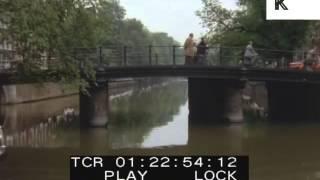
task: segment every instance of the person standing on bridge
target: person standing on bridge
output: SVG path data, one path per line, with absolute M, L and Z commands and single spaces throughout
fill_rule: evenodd
M 253 42 L 251 41 L 249 41 L 249 43 L 246 48 L 245 50 L 244 59 L 244 65 L 252 65 L 254 60 L 254 57 L 255 59 L 258 55 L 253 47 Z
M 194 36 L 193 33 L 190 33 L 188 38 L 186 40 L 184 44 L 185 58 L 185 64 L 193 64 L 195 53 L 194 49 L 195 47 L 195 43 L 193 39 Z
M 205 65 L 206 63 L 207 65 L 206 60 L 206 59 L 208 47 L 207 43 L 206 43 L 204 38 L 202 36 L 201 41 L 199 44 L 198 43 L 196 55 L 197 63 Z

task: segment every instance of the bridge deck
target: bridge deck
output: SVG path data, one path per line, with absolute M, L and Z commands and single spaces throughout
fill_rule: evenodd
M 254 67 L 248 68 L 240 66 L 202 66 L 192 65 L 188 66 L 184 65 L 165 65 L 161 66 L 160 65 L 156 66 L 133 66 L 111 67 L 98 68 L 97 73 L 97 81 L 105 81 L 109 79 L 117 78 L 140 77 L 175 77 L 198 78 L 228 79 L 235 79 L 255 81 L 276 81 L 291 82 L 314 83 L 320 83 L 320 72 L 313 72 L 301 71 L 285 69 L 280 69 L 252 68 Z

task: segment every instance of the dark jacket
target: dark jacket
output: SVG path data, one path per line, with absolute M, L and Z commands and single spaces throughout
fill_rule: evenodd
M 206 43 L 203 41 L 202 41 L 198 44 L 197 49 L 197 55 L 206 55 L 208 47 Z

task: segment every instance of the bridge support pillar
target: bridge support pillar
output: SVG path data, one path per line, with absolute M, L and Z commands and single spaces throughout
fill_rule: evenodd
M 319 120 L 320 116 L 320 85 L 316 84 L 296 83 L 274 82 L 268 82 L 267 85 L 268 94 L 269 110 L 269 119 L 275 121 L 312 121 Z
M 97 87 L 92 87 L 87 89 L 88 93 L 86 93 L 80 92 L 80 119 L 81 127 L 85 128 L 88 127 L 104 127 L 106 126 L 108 122 L 109 104 L 108 83 L 106 83 Z
M 189 78 L 189 118 L 191 122 L 194 121 L 195 123 L 199 122 L 206 122 L 210 123 L 215 122 L 221 122 L 225 121 L 234 122 L 243 122 L 242 99 L 242 88 L 244 87 L 244 83 L 238 80 L 219 80 L 209 79 L 193 78 Z

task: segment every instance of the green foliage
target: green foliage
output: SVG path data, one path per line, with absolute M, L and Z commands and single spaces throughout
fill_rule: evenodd
M 25 81 L 49 81 L 53 80 L 57 81 L 72 80 L 79 77 L 78 63 L 72 57 L 72 53 L 71 49 L 75 47 L 95 47 L 98 41 L 96 35 L 98 21 L 95 13 L 95 9 L 86 7 L 89 1 L 71 0 L 53 0 L 49 1 L 43 0 L 5 0 L 0 8 L 0 15 L 2 23 L 6 24 L 7 28 L 2 31 L 3 38 L 11 41 L 15 48 L 17 55 L 21 58 L 23 63 L 19 65 L 18 72 L 20 75 L 18 80 Z M 49 70 L 45 71 L 39 71 L 42 65 L 39 61 L 45 58 L 49 65 Z
M 8 27 L 1 30 L 0 38 L 5 39 L 13 44 L 17 54 L 17 58 L 21 60 L 19 67 L 19 76 L 18 80 L 23 82 L 30 81 L 75 81 L 75 80 L 86 87 L 88 83 L 81 79 L 79 67 L 80 61 L 84 62 L 83 67 L 85 77 L 93 81 L 95 77 L 94 70 L 94 58 L 97 58 L 97 48 L 100 47 L 114 45 L 121 46 L 125 45 L 134 47 L 139 46 L 133 51 L 145 55 L 143 58 L 136 57 L 136 61 L 139 63 L 147 62 L 147 45 L 152 44 L 171 45 L 175 41 L 165 33 L 150 33 L 139 20 L 133 19 L 124 19 L 126 10 L 114 1 L 106 0 L 6 0 L 2 0 L 0 8 L 0 22 Z M 76 57 L 75 49 L 94 50 L 91 55 L 86 54 L 82 54 L 82 57 Z M 48 70 L 43 71 L 43 62 L 47 62 L 48 66 Z M 152 54 L 164 53 L 164 51 L 157 49 Z
M 119 39 L 118 40 L 120 46 L 127 46 L 127 56 L 129 60 L 129 63 L 134 64 L 145 64 L 149 63 L 149 45 L 152 46 L 152 54 L 153 64 L 157 59 L 159 64 L 165 64 L 172 61 L 172 46 L 180 44 L 171 37 L 166 33 L 159 32 L 155 33 L 150 32 L 143 24 L 142 22 L 136 19 L 126 19 L 121 22 L 120 27 L 121 25 L 121 30 L 118 35 Z M 119 59 L 120 62 L 123 59 Z M 121 52 L 118 53 L 121 54 Z
M 311 22 L 305 21 L 266 21 L 266 0 L 238 0 L 239 8 L 236 10 L 230 10 L 223 8 L 218 0 L 203 0 L 204 8 L 196 13 L 202 20 L 204 26 L 210 30 L 208 35 L 212 44 L 219 44 L 227 46 L 245 46 L 250 40 L 254 41 L 256 47 L 275 49 L 294 49 L 299 47 L 303 44 Z

